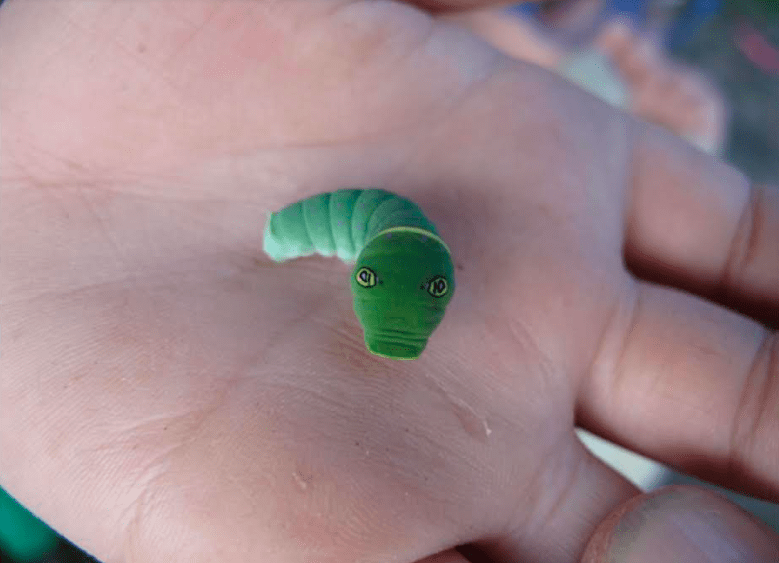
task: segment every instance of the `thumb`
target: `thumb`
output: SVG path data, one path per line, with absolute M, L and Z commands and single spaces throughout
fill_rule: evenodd
M 687 563 L 776 562 L 779 558 L 779 536 L 754 517 L 721 496 L 706 489 L 690 486 L 672 486 L 635 497 L 617 508 L 597 527 L 585 551 L 582 563 Z

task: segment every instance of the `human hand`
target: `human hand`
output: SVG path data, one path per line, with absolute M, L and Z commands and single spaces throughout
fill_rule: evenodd
M 424 10 L 392 2 L 185 2 L 138 3 L 7 3 L 0 11 L 0 118 L 2 122 L 2 268 L 3 375 L 0 384 L 0 469 L 2 485 L 61 532 L 105 561 L 377 561 L 458 560 L 454 545 L 474 544 L 493 561 L 575 561 L 600 520 L 639 491 L 588 453 L 573 433 L 574 423 L 684 470 L 769 499 L 779 499 L 776 339 L 762 324 L 695 296 L 717 298 L 768 323 L 777 317 L 779 206 L 775 192 L 749 186 L 744 176 L 657 129 L 638 124 L 540 69 L 506 59 L 464 31 L 441 23 Z M 264 214 L 315 192 L 375 185 L 412 198 L 436 224 L 458 263 L 457 293 L 421 359 L 411 362 L 383 360 L 367 354 L 350 302 L 347 266 L 319 258 L 275 266 L 260 253 Z

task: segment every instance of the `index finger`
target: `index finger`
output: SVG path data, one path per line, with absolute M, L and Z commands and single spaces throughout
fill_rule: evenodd
M 712 302 L 712 298 L 744 312 L 762 313 L 764 322 L 776 322 L 779 305 L 779 195 L 773 188 L 753 186 L 743 174 L 654 127 L 644 128 L 633 152 L 631 197 L 626 221 L 625 250 L 627 264 L 642 277 L 615 312 L 579 398 L 580 425 L 618 443 L 678 469 L 725 486 L 776 501 L 779 497 L 779 347 L 776 333 L 754 319 Z
M 633 186 L 626 233 L 626 257 L 629 265 L 643 278 L 679 287 L 738 310 L 776 328 L 779 312 L 779 190 L 775 187 L 752 184 L 746 176 L 734 168 L 695 149 L 685 142 L 654 127 L 649 127 L 637 142 L 633 158 Z

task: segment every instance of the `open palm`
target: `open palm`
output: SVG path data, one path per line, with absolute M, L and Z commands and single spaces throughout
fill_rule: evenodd
M 459 561 L 452 547 L 475 542 L 494 561 L 575 561 L 596 524 L 637 489 L 587 453 L 572 431 L 576 423 L 678 467 L 775 500 L 779 495 L 776 339 L 761 324 L 691 294 L 728 296 L 745 311 L 756 304 L 775 316 L 779 298 L 776 195 L 749 187 L 741 175 L 666 134 L 633 121 L 538 68 L 514 62 L 420 8 L 393 2 L 186 2 L 9 2 L 0 15 L 2 87 L 2 271 L 3 373 L 0 385 L 0 474 L 6 487 L 59 530 L 106 561 L 416 561 L 440 552 L 437 561 Z M 351 307 L 347 265 L 323 257 L 274 265 L 260 252 L 266 213 L 318 192 L 368 185 L 393 190 L 416 201 L 440 230 L 456 261 L 457 291 L 445 317 L 419 361 L 398 362 L 369 355 Z M 687 291 L 642 282 L 637 276 L 663 279 Z

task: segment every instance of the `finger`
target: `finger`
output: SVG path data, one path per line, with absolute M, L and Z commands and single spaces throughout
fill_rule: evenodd
M 705 479 L 739 490 L 773 500 L 779 499 L 779 387 L 779 339 L 755 321 L 679 290 L 639 282 L 630 303 L 625 303 L 614 312 L 610 328 L 605 333 L 589 379 L 582 386 L 578 421 L 583 427 L 644 455 Z
M 654 65 L 645 69 L 646 77 L 641 87 L 634 96 L 632 109 L 635 113 L 648 120 L 656 119 L 664 111 L 668 112 L 668 106 L 674 104 L 675 92 L 675 87 L 672 76 L 669 72 L 658 65 Z
M 595 46 L 614 59 L 623 56 L 631 46 L 634 40 L 634 32 L 627 21 L 613 20 L 604 24 L 603 28 L 594 41 Z
M 588 545 L 582 561 L 586 563 L 664 563 L 668 562 L 707 563 L 746 561 L 755 563 L 776 561 L 779 553 L 779 537 L 763 524 L 734 504 L 714 493 L 701 488 L 677 486 L 661 489 L 652 493 L 638 496 L 619 507 L 600 524 Z
M 640 277 L 682 288 L 751 315 L 770 326 L 777 326 L 779 314 L 779 192 L 776 188 L 751 184 L 742 173 L 655 127 L 645 126 L 636 141 L 633 160 L 632 183 L 625 235 L 625 252 L 627 264 Z
M 718 102 L 716 93 L 691 71 L 658 60 L 654 68 L 647 69 L 653 76 L 639 92 L 634 99 L 634 111 L 645 119 L 661 124 L 678 134 L 696 133 L 714 135 L 725 111 Z
M 749 314 L 768 325 L 776 325 L 779 303 L 779 195 L 770 188 L 750 186 L 744 175 L 656 127 L 640 126 L 643 134 L 636 142 L 632 177 L 633 185 L 626 222 L 625 251 L 627 265 L 640 277 L 680 288 L 676 289 L 640 282 L 617 311 L 580 396 L 580 425 L 627 447 L 689 473 L 746 492 L 774 500 L 779 499 L 779 373 L 778 336 L 756 322 L 712 303 L 711 299 Z M 692 297 L 687 291 L 710 299 Z
M 545 36 L 529 21 L 498 9 L 478 9 L 464 12 L 460 12 L 444 15 L 442 19 L 456 23 L 470 30 L 507 55 L 520 60 L 533 63 L 548 69 L 556 68 L 562 60 L 564 55 L 563 51 Z
M 570 443 L 557 449 L 558 456 L 544 467 L 533 483 L 520 485 L 532 494 L 522 499 L 524 505 L 537 507 L 530 515 L 524 510 L 517 511 L 522 517 L 509 522 L 504 529 L 462 548 L 462 552 L 474 563 L 486 563 L 516 561 L 576 561 L 583 551 L 594 529 L 614 508 L 638 494 L 639 489 L 596 457 L 572 434 Z M 548 541 L 554 537 L 554 544 Z
M 633 30 L 624 23 L 613 23 L 596 41 L 596 45 L 604 51 L 611 59 L 622 75 L 627 81 L 636 85 L 641 84 L 652 77 L 651 71 L 655 69 L 659 62 L 660 56 L 658 46 L 649 40 L 639 38 Z

